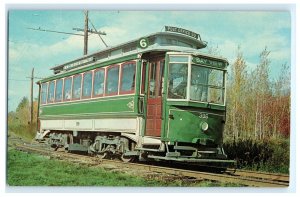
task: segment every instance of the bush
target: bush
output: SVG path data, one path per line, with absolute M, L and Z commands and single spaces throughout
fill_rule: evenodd
M 251 139 L 246 140 L 228 141 L 224 143 L 224 149 L 227 154 L 229 159 L 235 159 L 237 162 L 239 168 L 245 168 L 249 169 L 265 171 L 283 173 L 289 173 L 289 139 L 272 139 L 260 141 Z
M 26 125 L 15 123 L 9 123 L 8 126 L 8 133 L 12 132 L 17 135 L 25 139 L 30 140 L 34 138 L 36 134 L 36 124 L 30 124 Z

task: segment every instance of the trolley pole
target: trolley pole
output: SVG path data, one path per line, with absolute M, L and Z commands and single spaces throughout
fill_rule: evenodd
M 33 87 L 34 73 L 34 68 L 32 68 L 31 81 L 31 111 L 30 122 L 32 126 L 33 120 Z
M 87 55 L 88 45 L 88 12 L 86 9 L 85 14 L 85 19 L 84 34 L 84 55 Z

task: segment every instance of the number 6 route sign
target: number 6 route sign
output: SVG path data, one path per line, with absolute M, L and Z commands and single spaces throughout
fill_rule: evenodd
M 139 47 L 143 49 L 147 48 L 149 44 L 148 39 L 144 37 L 144 38 L 139 39 L 138 43 Z

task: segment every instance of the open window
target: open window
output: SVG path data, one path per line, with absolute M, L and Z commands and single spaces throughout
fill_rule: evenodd
M 121 77 L 120 90 L 120 94 L 125 94 L 134 93 L 135 87 L 135 78 L 136 68 L 136 64 L 133 60 L 132 62 L 127 62 L 121 65 Z

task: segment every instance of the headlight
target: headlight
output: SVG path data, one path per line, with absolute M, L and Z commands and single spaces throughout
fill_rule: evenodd
M 204 121 L 200 123 L 201 125 L 200 126 L 203 131 L 209 130 L 208 129 L 208 123 Z

